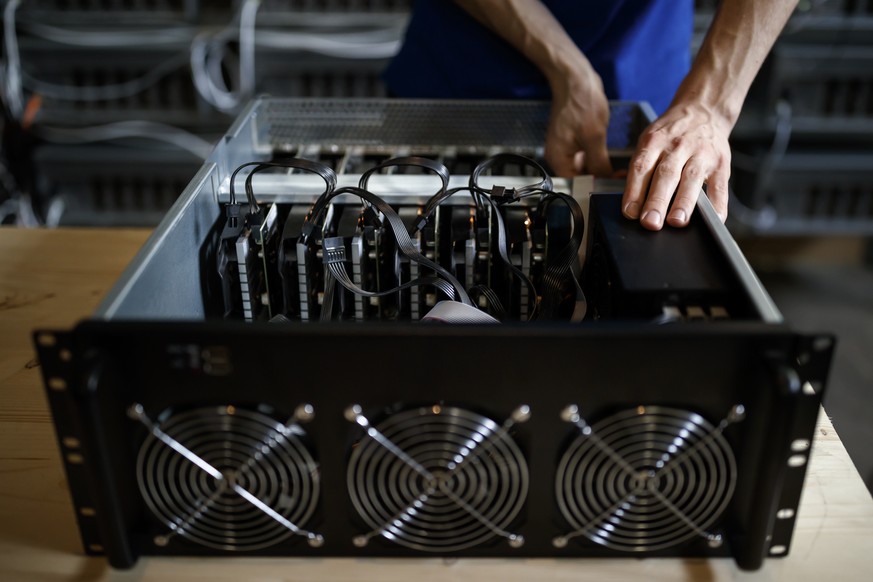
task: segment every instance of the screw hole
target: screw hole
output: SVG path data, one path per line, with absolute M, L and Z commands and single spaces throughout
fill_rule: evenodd
M 68 448 L 75 449 L 79 448 L 81 444 L 77 438 L 73 437 L 64 437 L 62 440 L 63 445 Z
M 61 391 L 66 390 L 67 386 L 66 382 L 63 378 L 57 377 L 51 377 L 48 381 L 49 388 L 56 391 Z
M 803 452 L 807 451 L 810 447 L 810 441 L 807 439 L 797 439 L 792 442 L 791 447 L 792 451 L 797 452 Z
M 71 453 L 66 456 L 68 463 L 73 464 L 81 464 L 84 462 L 84 458 L 81 454 L 75 453 Z
M 794 509 L 788 508 L 782 508 L 777 513 L 777 519 L 790 519 L 794 517 L 795 513 Z
M 70 362 L 72 359 L 72 354 L 70 350 L 65 348 L 64 348 L 60 350 L 59 354 L 59 358 L 64 362 Z
M 79 513 L 83 516 L 88 517 L 92 517 L 96 515 L 96 511 L 94 508 L 88 507 L 82 507 L 79 509 Z
M 792 455 L 788 460 L 788 467 L 800 467 L 805 465 L 807 458 L 803 455 L 797 454 L 799 455 Z
M 40 346 L 45 347 L 52 347 L 56 345 L 57 341 L 55 335 L 47 333 L 43 333 L 38 336 L 37 341 Z

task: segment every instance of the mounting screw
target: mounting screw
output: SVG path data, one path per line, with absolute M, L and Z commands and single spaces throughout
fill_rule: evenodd
M 723 536 L 720 534 L 708 534 L 707 537 L 707 542 L 709 547 L 714 549 L 723 546 Z
M 572 423 L 577 422 L 580 418 L 577 405 L 569 405 L 562 410 L 560 414 L 561 419 L 565 422 Z
M 360 535 L 354 537 L 352 541 L 355 546 L 359 548 L 366 547 L 368 543 L 368 539 L 365 535 Z
M 313 420 L 315 413 L 314 407 L 311 404 L 305 403 L 298 406 L 295 411 L 294 416 L 297 421 L 307 423 Z
M 308 543 L 310 547 L 317 548 L 323 546 L 324 542 L 324 537 L 319 534 L 310 533 L 308 536 Z
M 141 419 L 144 414 L 144 409 L 142 405 L 138 403 L 135 403 L 129 407 L 127 411 L 128 416 L 132 419 L 137 420 Z
M 525 542 L 525 538 L 521 535 L 512 534 L 508 539 L 510 548 L 521 548 Z
M 526 422 L 530 419 L 531 413 L 530 406 L 523 404 L 513 411 L 511 417 L 514 422 L 518 423 L 522 423 Z
M 553 538 L 552 543 L 553 547 L 561 549 L 566 547 L 568 542 L 567 538 L 563 536 L 560 536 Z
M 167 536 L 159 535 L 154 537 L 153 541 L 155 545 L 161 547 L 165 547 L 167 546 L 169 542 L 169 538 Z
M 350 422 L 358 422 L 358 418 L 362 415 L 362 410 L 361 406 L 357 404 L 353 404 L 345 409 L 344 414 L 345 418 Z

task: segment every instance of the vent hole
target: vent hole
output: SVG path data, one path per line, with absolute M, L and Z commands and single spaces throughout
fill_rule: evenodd
M 62 440 L 63 445 L 68 448 L 75 449 L 80 448 L 80 442 L 77 438 L 73 437 L 64 437 Z
M 55 335 L 46 333 L 38 335 L 38 342 L 40 346 L 45 347 L 53 347 L 57 342 Z
M 807 458 L 803 455 L 792 455 L 788 460 L 788 467 L 800 467 L 805 465 Z
M 65 390 L 68 387 L 66 382 L 63 378 L 57 377 L 53 377 L 48 380 L 48 385 L 52 390 L 61 391 Z
M 810 447 L 810 441 L 807 439 L 797 439 L 792 442 L 791 447 L 792 451 L 797 452 L 802 452 L 807 451 Z
M 787 508 L 783 508 L 778 511 L 776 515 L 778 519 L 790 519 L 794 517 L 795 513 L 794 509 Z

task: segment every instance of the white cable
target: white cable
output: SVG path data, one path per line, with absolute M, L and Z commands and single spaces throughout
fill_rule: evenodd
M 4 9 L 5 70 L 5 87 L 2 91 L 11 116 L 15 119 L 20 119 L 23 114 L 23 95 L 20 71 L 20 60 L 15 22 L 16 12 L 21 0 L 9 0 Z
M 66 201 L 63 195 L 56 195 L 51 198 L 46 211 L 45 227 L 54 228 L 59 226 L 62 218 L 66 211 Z
M 71 30 L 35 22 L 20 22 L 19 26 L 34 35 L 56 43 L 75 46 L 96 47 L 114 47 L 173 44 L 190 43 L 198 30 L 193 27 L 174 27 L 149 30 L 132 30 L 123 32 L 99 30 Z
M 202 159 L 206 159 L 213 148 L 213 144 L 195 135 L 176 127 L 156 122 L 134 120 L 118 122 L 97 126 L 78 128 L 65 128 L 49 127 L 41 125 L 35 126 L 33 130 L 35 134 L 44 139 L 57 143 L 89 143 L 129 138 L 144 138 L 168 143 L 187 151 Z
M 247 0 L 241 10 L 239 33 L 240 55 L 240 96 L 240 100 L 247 99 L 253 95 L 255 90 L 255 40 L 257 12 L 260 6 L 260 0 Z
M 323 54 L 328 56 L 355 59 L 367 59 L 390 58 L 397 54 L 402 43 L 401 39 L 390 39 L 374 42 L 355 39 L 349 39 L 335 38 L 307 33 L 290 33 L 262 30 L 258 34 L 257 45 L 289 50 L 303 50 Z
M 172 57 L 159 64 L 142 76 L 122 83 L 112 84 L 79 86 L 55 84 L 35 79 L 26 73 L 22 73 L 24 84 L 34 92 L 49 98 L 60 100 L 87 101 L 95 101 L 121 99 L 131 97 L 146 90 L 157 83 L 164 77 L 173 71 L 178 69 L 187 61 L 186 54 L 179 54 Z
M 41 225 L 40 221 L 36 215 L 33 209 L 31 197 L 27 194 L 23 193 L 17 197 L 18 207 L 17 219 L 16 223 L 18 226 L 29 227 L 37 227 Z
M 190 59 L 193 80 L 195 87 L 202 98 L 221 111 L 231 112 L 239 108 L 243 102 L 254 94 L 255 82 L 255 50 L 256 16 L 261 0 L 246 0 L 240 10 L 238 17 L 238 37 L 240 48 L 240 61 L 238 67 L 238 90 L 234 91 L 227 87 L 222 75 L 222 65 L 226 52 L 226 45 L 233 37 L 235 30 L 235 22 L 217 34 L 204 33 L 196 37 L 192 43 Z

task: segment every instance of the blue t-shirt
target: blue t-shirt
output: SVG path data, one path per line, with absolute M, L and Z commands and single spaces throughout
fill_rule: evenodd
M 542 0 L 601 76 L 608 98 L 649 102 L 658 114 L 668 106 L 678 86 L 690 68 L 690 46 L 693 27 L 693 0 Z M 384 79 L 389 91 L 398 97 L 419 98 L 438 98 L 549 99 L 550 95 L 548 84 L 538 69 L 511 45 L 479 23 L 451 0 L 417 0 L 402 48 L 385 72 Z

